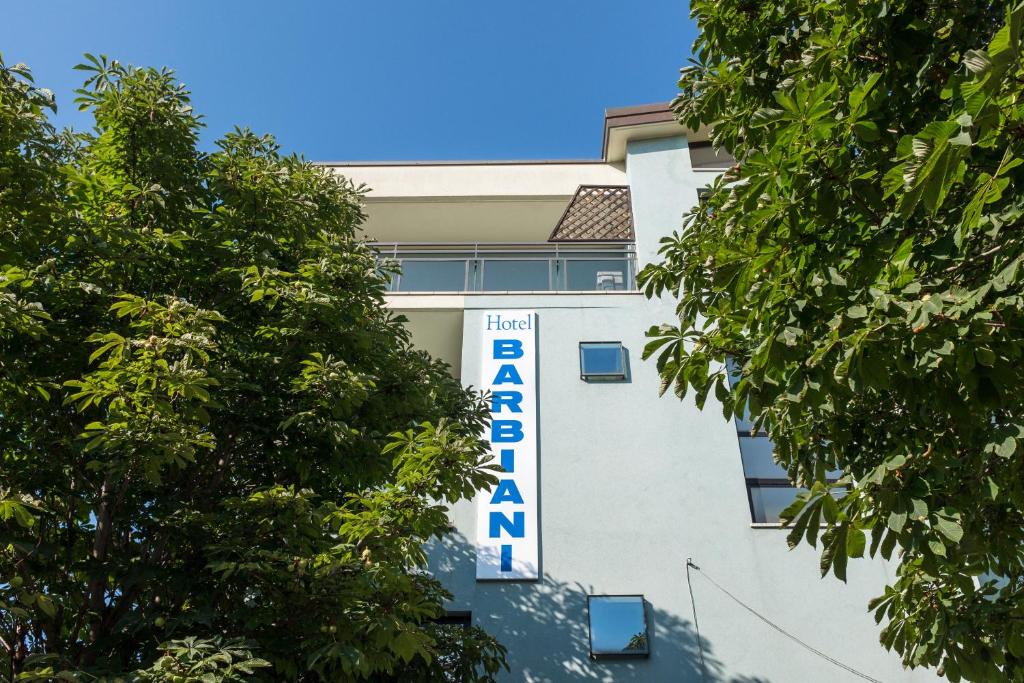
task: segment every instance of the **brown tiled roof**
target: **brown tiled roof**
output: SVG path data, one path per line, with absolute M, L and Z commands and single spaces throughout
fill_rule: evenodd
M 592 186 L 580 185 L 548 240 L 550 241 L 614 241 L 634 239 L 633 220 L 631 208 L 630 189 L 626 186 Z

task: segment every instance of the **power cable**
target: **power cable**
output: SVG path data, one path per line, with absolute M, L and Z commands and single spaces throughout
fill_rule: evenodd
M 770 627 L 816 655 L 845 670 L 872 683 L 882 683 L 882 682 L 843 663 L 806 643 L 773 622 L 742 601 L 718 583 L 710 576 L 688 558 L 687 563 L 687 581 L 693 607 L 695 626 L 696 628 L 696 610 L 690 577 L 690 568 L 700 573 L 712 584 L 731 599 Z M 701 661 L 702 671 L 702 681 L 704 677 L 704 655 L 698 628 L 697 638 Z
M 692 563 L 691 558 L 687 558 L 686 567 L 687 582 L 691 600 L 696 636 L 700 659 L 700 670 L 702 683 L 706 683 L 704 654 L 697 617 L 695 601 L 693 595 L 692 585 L 690 577 L 690 571 L 691 567 L 700 571 L 698 567 Z

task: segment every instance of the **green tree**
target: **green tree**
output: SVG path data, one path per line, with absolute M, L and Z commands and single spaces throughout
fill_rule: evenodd
M 907 0 L 807 1 L 694 0 L 691 5 L 700 30 L 692 64 L 683 69 L 674 110 L 685 126 L 711 126 L 713 143 L 735 155 L 737 164 L 711 185 L 707 202 L 688 215 L 684 230 L 663 242 L 660 263 L 647 267 L 639 277 L 647 294 L 677 298 L 678 321 L 653 330 L 645 355 L 656 357 L 665 390 L 694 391 L 700 406 L 713 390 L 728 418 L 747 409 L 775 440 L 777 460 L 807 492 L 782 515 L 792 526 L 789 543 L 821 544 L 821 571 L 845 579 L 848 558 L 879 554 L 898 562 L 897 577 L 871 605 L 883 627 L 880 640 L 910 667 L 935 666 L 951 680 L 1024 680 L 1024 305 L 1022 294 L 1024 80 L 1021 59 L 1024 6 L 1007 2 Z M 735 359 L 739 380 L 731 387 L 724 367 L 727 357 Z M 835 487 L 826 481 L 827 470 L 844 473 Z
M 495 481 L 480 437 L 487 414 L 481 399 L 452 380 L 444 364 L 413 348 L 402 324 L 383 304 L 387 274 L 360 235 L 361 188 L 298 157 L 281 155 L 273 139 L 239 129 L 222 137 L 214 153 L 197 152 L 198 117 L 171 71 L 129 67 L 89 55 L 78 103 L 95 116 L 95 130 L 88 134 L 57 133 L 47 119 L 54 98 L 32 84 L 27 68 L 0 64 L 0 649 L 0 679 L 185 681 L 390 679 L 457 660 L 472 680 L 490 680 L 504 664 L 504 649 L 479 629 L 441 639 L 433 623 L 449 594 L 422 570 L 425 540 L 447 530 L 446 506 Z

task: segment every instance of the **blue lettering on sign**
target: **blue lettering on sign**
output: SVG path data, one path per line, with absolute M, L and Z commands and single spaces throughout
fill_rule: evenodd
M 514 473 L 514 464 L 515 462 L 514 457 L 515 453 L 513 449 L 501 449 L 500 454 L 500 464 L 503 470 L 508 473 Z
M 490 353 L 497 367 L 491 384 L 490 412 L 492 416 L 519 419 L 493 419 L 490 428 L 490 439 L 502 470 L 511 475 L 515 475 L 516 451 L 522 447 L 510 445 L 525 442 L 527 434 L 523 419 L 524 409 L 523 372 L 536 372 L 533 365 L 520 367 L 519 361 L 525 363 L 528 350 L 523 332 L 533 330 L 533 316 L 506 312 L 502 314 L 486 314 L 486 329 L 498 334 L 489 335 L 491 344 Z M 526 511 L 498 511 L 504 506 L 526 504 L 517 479 L 511 476 L 499 480 L 490 493 L 489 505 L 493 506 L 487 512 L 488 536 L 499 549 L 498 570 L 503 573 L 513 572 L 513 546 L 509 539 L 524 539 L 526 535 Z M 534 429 L 531 417 L 529 428 Z M 488 348 L 484 345 L 485 359 Z
M 522 358 L 524 354 L 521 341 L 513 339 L 509 340 L 495 339 L 493 342 L 493 359 L 515 359 Z
M 491 413 L 496 413 L 501 412 L 502 407 L 508 408 L 509 412 L 518 413 L 523 413 L 521 405 L 523 398 L 522 393 L 517 391 L 496 391 L 492 393 Z
M 517 504 L 523 504 L 524 502 L 521 494 L 513 479 L 505 479 L 499 481 L 495 489 L 490 502 L 492 504 L 498 504 L 507 502 Z
M 500 546 L 500 571 L 512 571 L 512 546 L 506 544 Z
M 493 420 L 491 427 L 491 437 L 490 441 L 493 443 L 512 443 L 524 440 L 524 435 L 521 422 L 516 420 Z
M 499 315 L 492 315 L 488 314 L 486 330 L 528 330 L 532 329 L 532 317 L 528 317 L 524 319 L 512 320 L 505 320 Z
M 525 537 L 525 516 L 524 512 L 518 511 L 513 513 L 513 519 L 511 520 L 502 512 L 493 511 L 489 513 L 489 538 L 500 538 L 502 531 L 506 532 L 513 538 L 521 538 Z
M 492 384 L 494 385 L 498 385 L 506 383 L 517 384 L 523 384 L 523 381 L 514 365 L 505 364 L 500 367 Z

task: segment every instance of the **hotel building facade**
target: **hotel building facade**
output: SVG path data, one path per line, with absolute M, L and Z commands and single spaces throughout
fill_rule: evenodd
M 777 515 L 796 494 L 771 458 L 772 443 L 743 421 L 725 421 L 713 395 L 702 412 L 691 401 L 658 396 L 659 379 L 653 363 L 640 360 L 647 328 L 674 319 L 674 300 L 649 299 L 636 290 L 636 270 L 656 259 L 660 239 L 681 228 L 683 215 L 698 202 L 698 192 L 733 162 L 715 153 L 703 131 L 686 131 L 674 122 L 666 104 L 610 110 L 606 112 L 602 159 L 582 161 L 490 162 L 330 163 L 336 171 L 368 186 L 366 232 L 385 257 L 397 259 L 403 269 L 390 285 L 389 306 L 405 316 L 415 344 L 446 361 L 465 385 L 492 391 L 492 454 L 505 470 L 496 489 L 453 507 L 451 534 L 431 546 L 429 570 L 451 590 L 450 620 L 482 626 L 508 647 L 511 681 L 773 682 L 865 680 L 807 649 L 812 646 L 876 681 L 933 680 L 931 671 L 910 672 L 881 647 L 867 603 L 893 576 L 893 566 L 869 558 L 850 562 L 848 584 L 818 574 L 818 551 L 804 545 L 789 551 Z M 743 604 L 804 643 L 797 642 L 763 622 Z

